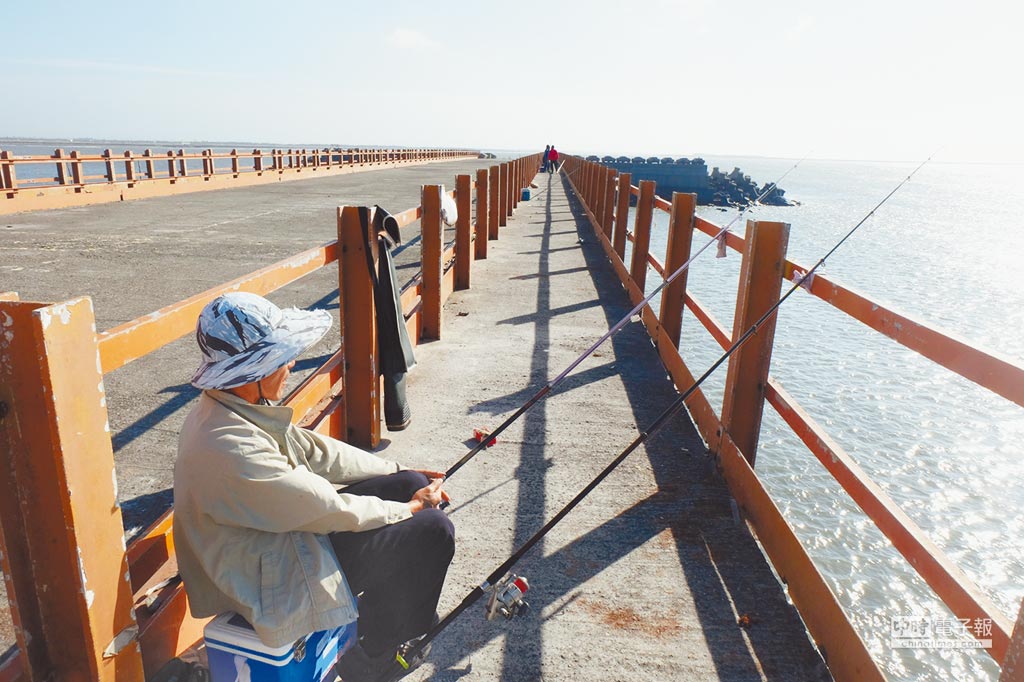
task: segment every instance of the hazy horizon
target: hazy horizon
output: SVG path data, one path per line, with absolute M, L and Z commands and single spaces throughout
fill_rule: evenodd
M 373 6 L 310 1 L 287 6 L 260 0 L 241 5 L 184 0 L 171 4 L 142 4 L 113 0 L 97 7 L 62 1 L 15 4 L 5 10 L 6 39 L 0 47 L 0 84 L 6 96 L 0 135 L 34 138 L 91 138 L 123 140 L 352 140 L 362 144 L 526 150 L 553 142 L 563 149 L 604 155 L 745 156 L 918 162 L 940 149 L 935 161 L 1019 163 L 1024 159 L 1024 137 L 1015 118 L 1024 107 L 1024 93 L 1017 87 L 1017 28 L 1024 13 L 1020 6 L 984 0 L 974 3 L 868 0 L 855 6 L 789 0 L 768 4 L 746 0 L 725 4 L 704 0 L 654 0 L 626 9 L 609 0 L 523 1 L 515 9 L 461 1 L 439 8 L 404 0 Z
M 155 143 L 166 143 L 170 145 L 195 147 L 202 146 L 225 147 L 245 145 L 265 149 L 272 146 L 290 148 L 318 148 L 323 145 L 346 147 L 387 147 L 401 148 L 414 146 L 395 143 L 328 142 L 298 142 L 198 139 L 194 140 L 154 139 L 124 139 L 84 136 L 69 137 L 0 136 L 0 150 L 4 142 L 28 144 L 42 144 L 63 142 L 74 143 L 78 142 L 95 147 L 97 143 L 122 144 Z M 920 163 L 924 159 L 909 159 L 838 158 L 821 156 L 775 156 L 747 153 L 722 153 L 710 151 L 701 152 L 677 153 L 661 151 L 648 154 L 607 154 L 603 151 L 589 150 L 564 150 L 571 154 L 607 156 L 651 156 L 681 158 L 729 158 L 797 161 L 803 159 L 814 161 L 862 163 Z M 929 164 L 1016 166 L 1024 164 L 1024 159 L 996 161 L 948 160 L 933 158 Z M 533 148 L 509 148 L 490 146 L 465 148 L 481 152 L 497 152 L 524 153 L 537 150 Z M 437 147 L 440 145 L 421 145 L 425 147 Z

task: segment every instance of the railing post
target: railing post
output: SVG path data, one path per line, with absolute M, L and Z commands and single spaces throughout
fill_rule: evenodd
M 472 257 L 471 250 L 472 246 L 471 231 L 472 182 L 470 175 L 457 175 L 456 180 L 456 202 L 458 215 L 456 225 L 454 290 L 462 290 L 470 288 L 470 273 Z
M 0 189 L 14 189 L 12 182 L 15 178 L 15 173 L 13 165 L 10 161 L 10 153 L 7 151 L 0 151 Z
M 422 189 L 422 216 L 421 220 L 422 242 L 421 252 L 422 256 L 422 325 L 421 338 L 426 339 L 440 339 L 442 319 L 442 287 L 443 265 L 442 260 L 443 238 L 443 228 L 441 220 L 441 185 L 424 185 Z
M 27 680 L 143 680 L 142 656 L 133 640 L 136 628 L 121 511 L 117 499 L 114 461 L 92 303 L 87 297 L 54 305 L 0 300 L 0 448 L 5 466 L 0 467 L 0 523 L 5 531 L 4 571 L 9 573 L 10 600 L 18 615 L 17 639 Z
M 71 161 L 72 179 L 74 184 L 79 187 L 83 186 L 85 184 L 85 180 L 83 168 L 83 163 L 79 157 L 79 152 L 76 150 L 72 150 L 70 154 Z
M 644 294 L 647 270 L 651 226 L 653 211 L 656 183 L 652 181 L 641 181 L 639 186 L 640 190 L 634 227 L 634 240 L 631 259 L 630 276 L 639 289 L 641 294 Z
M 760 328 L 729 360 L 722 411 L 722 425 L 750 464 L 754 465 L 765 398 L 765 387 L 768 378 L 777 316 L 772 316 Z M 745 241 L 745 248 L 740 273 L 732 340 L 736 340 L 779 300 L 790 228 L 787 223 L 748 220 Z
M 105 159 L 106 180 L 110 183 L 115 183 L 117 178 L 116 174 L 115 163 L 112 156 L 112 150 L 108 149 L 105 149 L 102 155 Z
M 212 158 L 210 158 L 211 150 L 206 149 L 201 151 L 202 171 L 204 179 L 208 181 L 213 176 L 213 171 L 212 169 L 213 165 Z
M 506 217 L 512 217 L 515 205 L 514 198 L 514 185 L 515 181 L 514 176 L 514 162 L 511 161 L 506 163 L 506 174 L 505 178 L 506 182 L 506 200 L 505 205 Z
M 56 159 L 57 179 L 59 184 L 63 186 L 68 184 L 67 169 L 64 158 L 64 150 L 59 148 L 54 150 L 54 158 Z M 0 187 L 5 186 L 5 180 L 0 176 Z
M 231 153 L 231 167 L 233 176 L 236 177 L 240 174 L 240 167 L 239 158 L 238 154 L 237 149 L 232 149 L 230 153 Z
M 1022 602 L 1016 622 L 1011 635 L 1011 640 L 1001 665 L 1002 670 L 998 682 L 1020 682 L 1024 677 L 1024 602 Z
M 594 164 L 593 173 L 593 187 L 592 194 L 593 198 L 592 211 L 595 221 L 594 227 L 596 233 L 602 233 L 604 230 L 601 220 L 603 215 L 605 194 L 604 186 L 602 181 L 605 177 L 604 170 L 601 166 Z
M 580 173 L 580 197 L 587 208 L 587 210 L 592 210 L 590 204 L 590 161 L 584 161 Z
M 489 179 L 488 170 L 484 168 L 477 171 L 476 189 L 477 193 L 475 241 L 475 259 L 487 259 L 489 211 L 488 199 Z
M 500 180 L 500 165 L 495 165 L 490 167 L 489 176 L 490 181 L 489 206 L 489 210 L 490 218 L 488 222 L 489 232 L 489 239 L 497 240 L 499 237 L 499 227 L 502 223 L 500 218 L 501 194 L 500 189 L 501 185 Z
M 696 203 L 697 199 L 696 194 L 684 193 L 673 193 L 664 274 L 667 279 L 690 258 Z M 674 347 L 678 348 L 680 340 L 682 318 L 688 271 L 684 271 L 664 289 L 661 295 L 660 323 L 665 332 L 672 341 Z
M 498 216 L 499 226 L 502 227 L 506 226 L 508 213 L 507 211 L 508 189 L 507 173 L 508 173 L 506 162 L 498 165 L 500 178 L 499 185 L 499 199 L 498 203 L 499 207 Z
M 521 196 L 522 185 L 520 179 L 520 160 L 516 159 L 512 163 L 511 190 L 512 208 L 513 212 L 518 206 Z
M 596 183 L 596 165 L 592 162 L 588 162 L 587 187 L 587 202 L 589 210 L 596 216 L 597 205 L 596 196 L 597 198 Z
M 363 228 L 372 225 L 372 208 L 344 206 L 338 208 L 340 331 L 345 356 L 344 361 L 343 393 L 345 404 L 346 441 L 359 447 L 374 448 L 380 443 L 380 411 L 377 337 L 372 276 L 368 268 L 368 260 L 376 260 L 376 238 Z
M 155 163 L 152 156 L 152 150 L 147 149 L 142 153 L 145 158 L 146 178 L 152 181 L 155 177 Z
M 124 151 L 124 162 L 126 181 L 132 184 L 135 180 L 135 171 L 133 153 L 129 150 Z
M 603 231 L 606 239 L 610 241 L 612 233 L 613 223 L 613 213 L 615 198 L 615 170 L 606 167 L 604 177 L 605 197 L 603 205 L 602 224 Z
M 262 173 L 263 169 L 263 163 L 262 150 L 253 148 L 253 161 L 254 171 L 258 173 Z
M 178 152 L 179 162 L 179 173 L 182 177 L 186 177 L 189 175 L 188 171 L 187 160 L 185 157 L 185 150 L 180 148 Z
M 173 179 L 176 175 L 174 154 L 172 150 L 168 150 L 167 154 L 168 160 L 167 159 L 168 171 L 168 178 Z M 76 154 L 72 151 L 72 155 Z
M 506 162 L 501 165 L 502 169 L 501 184 L 502 201 L 500 215 L 501 226 L 506 226 L 508 217 L 512 215 L 511 185 L 512 183 L 510 175 L 511 171 L 511 162 Z
M 588 204 L 592 213 L 596 216 L 598 215 L 598 201 L 600 194 L 598 190 L 598 166 L 593 162 L 588 162 L 589 172 L 589 178 L 588 187 L 589 199 Z

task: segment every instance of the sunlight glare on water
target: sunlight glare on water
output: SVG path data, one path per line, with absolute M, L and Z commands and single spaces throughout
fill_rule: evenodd
M 800 290 L 780 309 L 771 374 L 794 398 L 1013 623 L 1024 595 L 1024 463 L 1024 409 L 882 336 Z M 1024 274 L 1024 231 L 1018 210 L 1024 166 L 947 164 L 936 161 L 925 166 L 832 256 L 822 271 L 830 278 L 890 308 L 1019 364 L 1024 356 Z M 766 407 L 756 469 L 887 675 L 894 680 L 997 679 L 998 667 L 986 652 L 892 648 L 888 637 L 893 616 L 953 617 L 931 590 L 770 407 Z M 780 184 L 799 207 L 756 207 L 731 229 L 743 236 L 747 218 L 791 223 L 788 259 L 810 267 L 918 164 L 805 161 Z M 692 264 L 687 288 L 727 329 L 731 329 L 740 261 L 738 252 L 716 260 L 713 248 Z M 722 351 L 688 311 L 680 343 L 684 358 L 696 376 L 713 363 Z M 706 159 L 727 172 L 737 165 L 761 184 L 774 180 L 794 164 L 790 159 Z M 651 251 L 663 261 L 668 215 L 656 210 Z M 721 368 L 703 387 L 716 410 L 721 406 L 726 368 Z M 719 225 L 727 224 L 737 213 L 701 206 L 699 215 Z M 694 251 L 709 239 L 696 233 Z

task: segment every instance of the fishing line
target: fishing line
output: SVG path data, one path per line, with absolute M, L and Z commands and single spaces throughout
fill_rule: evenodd
M 594 343 L 571 363 L 559 374 L 525 402 L 522 406 L 468 452 L 445 472 L 445 478 L 449 478 L 484 449 L 499 435 L 535 404 L 546 396 L 578 366 L 600 347 L 603 343 L 620 330 L 659 293 L 688 269 L 691 263 L 713 244 L 717 242 L 753 206 L 775 189 L 781 181 L 807 158 L 806 154 L 765 189 L 752 203 L 745 207 L 723 228 L 631 310 Z
M 462 602 L 405 651 L 400 651 L 396 661 L 405 668 L 407 659 L 413 658 L 458 616 L 483 596 L 494 589 L 505 574 L 556 525 L 569 513 L 638 447 L 659 431 L 706 379 L 770 319 L 780 307 L 841 246 L 883 205 L 925 165 L 931 160 L 934 154 L 923 161 L 873 208 L 800 278 L 709 367 L 692 385 L 683 392 L 643 431 L 621 452 L 583 489 L 539 530 L 465 597 Z M 388 682 L 400 671 L 391 670 L 380 676 L 378 682 Z

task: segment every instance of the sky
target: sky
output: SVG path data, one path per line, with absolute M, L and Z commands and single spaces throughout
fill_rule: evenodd
M 1006 1 L 862 0 L 858 2 L 701 0 L 469 2 L 203 1 L 81 3 L 36 0 L 7 4 L 0 16 L 0 137 L 93 138 L 186 141 L 241 141 L 319 146 L 330 144 L 394 145 L 529 150 L 551 143 L 570 153 L 691 156 L 724 155 L 918 161 L 938 150 L 943 161 L 1024 162 L 1024 135 L 1021 131 L 1024 5 Z

